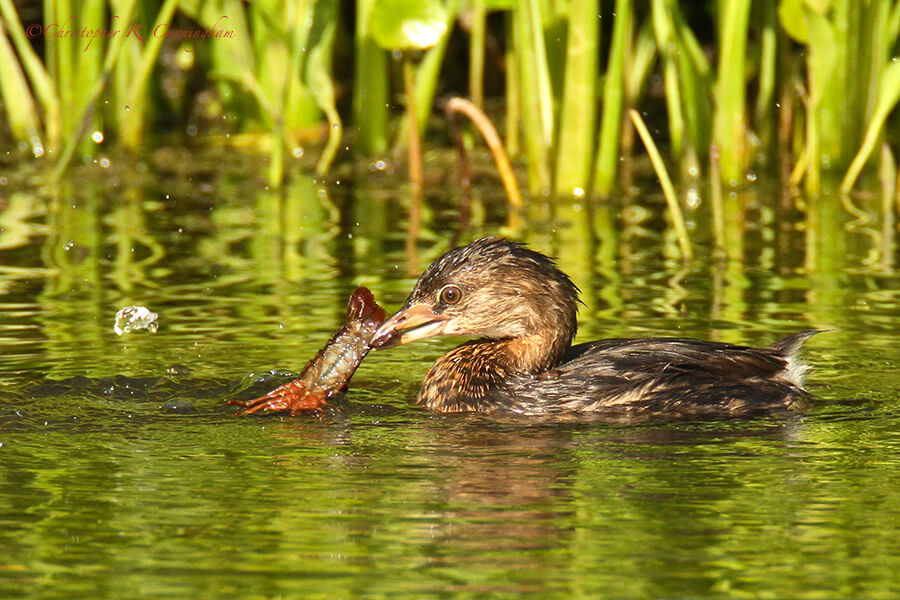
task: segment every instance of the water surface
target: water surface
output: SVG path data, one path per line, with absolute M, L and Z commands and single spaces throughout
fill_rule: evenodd
M 453 339 L 370 353 L 347 394 L 324 418 L 269 416 L 236 419 L 225 400 L 265 392 L 300 369 L 342 322 L 347 297 L 356 285 L 368 285 L 389 311 L 398 308 L 419 270 L 449 247 L 456 228 L 454 191 L 427 194 L 417 258 L 405 250 L 406 197 L 400 180 L 370 175 L 322 185 L 299 175 L 283 193 L 267 190 L 253 178 L 254 164 L 231 175 L 207 166 L 176 174 L 151 161 L 140 177 L 124 171 L 41 194 L 14 178 L 0 193 L 0 537 L 0 596 L 21 598 L 518 597 L 897 597 L 900 567 L 900 425 L 897 248 L 875 208 L 863 224 L 832 198 L 817 213 L 771 209 L 762 183 L 736 197 L 744 216 L 729 224 L 739 257 L 714 261 L 702 210 L 691 216 L 698 258 L 686 266 L 679 259 L 661 200 L 649 190 L 605 205 L 533 203 L 520 239 L 558 257 L 584 293 L 578 341 L 614 336 L 677 335 L 763 345 L 798 329 L 832 329 L 807 343 L 815 405 L 808 414 L 733 421 L 615 424 L 589 420 L 558 422 L 505 417 L 433 415 L 411 404 L 422 375 Z M 477 194 L 473 228 L 462 241 L 502 229 L 505 211 L 500 187 L 483 186 Z M 113 334 L 115 311 L 133 303 L 160 313 L 158 333 Z

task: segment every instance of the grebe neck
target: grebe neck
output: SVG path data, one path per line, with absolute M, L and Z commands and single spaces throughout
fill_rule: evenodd
M 432 410 L 442 412 L 491 412 L 499 407 L 489 397 L 509 379 L 516 376 L 535 377 L 558 364 L 571 342 L 571 336 L 562 331 L 548 328 L 536 334 L 522 337 L 497 340 L 482 339 L 466 343 L 451 350 L 434 364 L 426 375 L 416 401 Z

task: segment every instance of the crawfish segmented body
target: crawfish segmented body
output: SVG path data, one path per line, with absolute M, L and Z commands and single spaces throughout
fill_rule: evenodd
M 386 318 L 386 312 L 375 301 L 371 291 L 364 287 L 360 287 L 351 295 L 348 305 L 347 322 L 329 341 L 304 368 L 299 378 L 281 386 L 266 395 L 246 402 L 233 400 L 228 403 L 244 406 L 239 415 L 249 414 L 262 410 L 278 411 L 290 410 L 292 414 L 321 409 L 333 395 L 345 390 L 350 379 L 370 349 L 370 344 L 373 334 Z

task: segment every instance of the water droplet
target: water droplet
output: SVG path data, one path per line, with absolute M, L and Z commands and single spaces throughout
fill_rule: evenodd
M 577 198 L 581 198 L 584 196 L 585 192 L 583 188 L 581 187 L 575 187 L 572 192 L 573 196 Z
M 69 251 L 75 246 L 75 244 L 74 240 L 68 240 L 63 246 L 64 250 L 68 252 Z
M 103 142 L 104 140 L 104 135 L 102 131 L 94 131 L 91 137 L 94 142 L 98 144 Z
M 692 209 L 696 209 L 701 203 L 701 199 L 699 195 L 698 191 L 696 187 L 691 186 L 687 191 L 686 198 L 686 203 L 688 207 Z
M 755 182 L 757 179 L 757 174 L 753 171 L 749 171 L 751 172 L 748 172 L 746 177 L 749 182 Z
M 190 136 L 194 136 L 198 134 L 198 130 L 197 126 L 193 124 L 189 124 L 186 129 L 186 133 Z
M 699 173 L 699 169 L 695 166 L 691 166 L 688 170 L 689 175 L 693 177 L 697 177 Z
M 111 164 L 109 159 L 107 158 L 101 158 L 99 162 L 100 166 L 103 168 L 108 168 Z
M 131 106 L 127 105 L 126 104 L 124 108 L 126 112 L 129 111 L 130 111 L 130 107 Z
M 141 306 L 128 306 L 121 309 L 116 313 L 114 327 L 114 332 L 120 336 L 127 333 L 141 329 L 146 329 L 152 333 L 156 333 L 158 329 L 158 314 L 150 311 L 148 308 Z
M 45 152 L 45 150 L 42 144 L 38 144 L 32 147 L 32 149 L 34 157 L 37 158 L 44 156 Z
M 304 152 L 303 148 L 299 147 L 295 147 L 292 152 L 293 156 L 296 158 L 300 158 L 303 156 Z

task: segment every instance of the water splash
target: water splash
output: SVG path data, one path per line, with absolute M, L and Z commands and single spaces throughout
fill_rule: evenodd
M 142 306 L 128 306 L 119 310 L 116 314 L 114 328 L 115 333 L 120 336 L 126 333 L 142 329 L 146 329 L 151 333 L 155 333 L 158 329 L 158 314 L 151 311 L 147 308 Z

